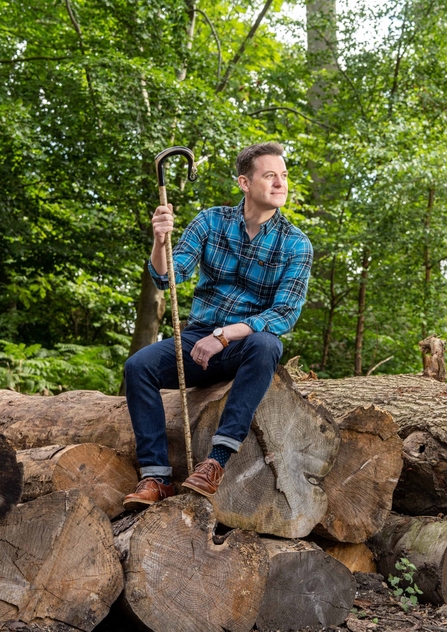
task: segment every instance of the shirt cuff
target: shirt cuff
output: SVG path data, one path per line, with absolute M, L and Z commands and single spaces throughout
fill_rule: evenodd
M 161 290 L 165 290 L 169 288 L 169 283 L 168 274 L 163 275 L 159 275 L 156 271 L 149 258 L 148 265 L 148 269 L 152 277 L 157 288 Z
M 265 319 L 259 315 L 255 315 L 247 318 L 241 321 L 240 321 L 247 325 L 255 332 L 260 332 L 265 330 L 267 323 Z

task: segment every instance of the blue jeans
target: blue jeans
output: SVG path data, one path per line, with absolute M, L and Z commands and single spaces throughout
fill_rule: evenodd
M 187 387 L 204 386 L 226 380 L 234 380 L 217 430 L 213 439 L 213 445 L 222 444 L 238 451 L 249 430 L 255 411 L 269 387 L 282 353 L 282 343 L 275 335 L 267 332 L 256 332 L 239 341 L 231 341 L 228 346 L 211 358 L 206 371 L 191 358 L 190 353 L 196 341 L 212 333 L 215 327 L 188 325 L 181 334 L 185 377 Z M 144 347 L 129 358 L 125 365 L 126 393 L 128 407 L 136 440 L 137 456 L 144 475 L 170 476 L 173 472 L 169 464 L 165 416 L 160 389 L 179 389 L 174 339 L 170 338 Z

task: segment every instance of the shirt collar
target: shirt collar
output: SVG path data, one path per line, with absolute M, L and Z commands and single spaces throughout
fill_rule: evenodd
M 266 235 L 275 227 L 277 226 L 280 220 L 281 214 L 279 208 L 277 208 L 273 216 L 268 220 L 261 225 L 261 231 Z M 240 202 L 235 209 L 238 216 L 239 225 L 245 229 L 244 210 L 245 201 L 245 197 L 243 197 Z

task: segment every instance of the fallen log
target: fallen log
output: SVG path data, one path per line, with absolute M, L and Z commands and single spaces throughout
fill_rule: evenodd
M 217 519 L 226 525 L 284 537 L 302 537 L 308 534 L 326 513 L 327 501 L 321 482 L 333 465 L 339 445 L 339 431 L 331 416 L 321 407 L 312 406 L 302 398 L 287 372 L 280 368 L 255 415 L 250 432 L 239 453 L 232 456 L 227 466 L 224 480 L 212 502 Z M 64 417 L 59 404 L 52 403 L 63 395 L 50 398 L 8 395 L 3 400 L 0 392 L 0 422 L 13 441 L 27 444 L 42 440 L 37 431 L 39 427 L 46 436 L 61 438 L 64 445 L 71 438 L 73 443 L 84 442 L 94 436 L 101 439 L 104 446 L 113 443 L 125 453 L 134 450 L 133 435 L 130 441 L 128 434 L 130 424 L 126 407 L 125 412 L 119 402 L 124 398 L 104 396 L 98 393 L 78 392 L 79 402 L 73 393 L 64 403 L 68 417 Z M 197 462 L 203 460 L 211 450 L 211 438 L 215 431 L 231 385 L 227 383 L 204 389 L 188 389 L 189 412 L 194 455 Z M 173 477 L 178 490 L 187 475 L 182 414 L 178 391 L 162 391 L 166 416 L 170 459 L 174 470 Z M 32 424 L 29 434 L 25 439 L 25 428 L 28 421 Z M 30 399 L 37 402 L 38 407 L 33 409 L 29 404 Z M 76 422 L 70 406 L 73 402 L 77 417 Z
M 24 483 L 21 501 L 26 502 L 53 492 L 74 489 L 80 489 L 90 496 L 97 506 L 104 511 L 111 520 L 123 512 L 123 498 L 134 490 L 138 482 L 136 469 L 128 459 L 113 449 L 95 444 L 86 443 L 72 446 L 50 446 L 18 451 L 16 460 L 24 466 Z
M 19 501 L 21 496 L 23 485 L 23 467 L 17 461 L 16 452 L 7 439 L 2 434 L 0 436 L 0 520 L 4 518 L 7 514 Z
M 402 575 L 394 565 L 402 558 L 407 558 L 417 569 L 414 574 L 413 581 L 424 594 L 416 596 L 420 602 L 429 602 L 439 606 L 447 601 L 447 520 L 433 517 L 415 517 L 401 516 L 393 514 L 388 519 L 383 529 L 370 540 L 370 545 L 376 557 L 378 572 L 387 578 L 391 575 L 395 577 Z M 412 583 L 403 580 L 399 585 L 405 587 Z
M 153 505 L 143 513 L 131 515 L 114 524 L 115 546 L 120 553 L 126 577 L 123 597 L 125 605 L 141 624 L 154 631 L 185 632 L 249 632 L 253 627 L 264 592 L 268 569 L 268 555 L 257 534 L 233 530 L 220 545 L 213 542 L 213 532 L 216 522 L 212 507 L 208 500 L 195 494 L 184 494 Z
M 403 466 L 401 476 L 394 493 L 393 508 L 397 512 L 413 515 L 434 515 L 447 512 L 447 385 L 434 379 L 415 375 L 389 375 L 385 376 L 358 377 L 335 380 L 322 380 L 302 381 L 297 383 L 300 392 L 311 401 L 317 400 L 330 410 L 336 419 L 358 406 L 374 405 L 388 411 L 399 428 L 399 435 L 403 441 Z
M 381 529 L 392 508 L 393 493 L 399 479 L 402 467 L 402 441 L 397 434 L 398 428 L 390 414 L 374 406 L 358 407 L 337 420 L 341 438 L 340 448 L 333 468 L 322 482 L 328 501 L 328 507 L 324 517 L 314 530 L 317 534 L 341 542 L 362 543 Z
M 123 572 L 113 545 L 113 536 L 110 521 L 88 496 L 77 490 L 65 492 L 56 492 L 16 507 L 0 523 L 0 628 L 7 622 L 13 621 L 39 625 L 43 622 L 50 631 L 59 623 L 89 632 L 103 619 L 123 588 Z
M 295 540 L 275 540 L 268 538 L 261 539 L 269 554 L 269 570 L 265 592 L 256 622 L 256 629 L 262 632 L 274 632 L 280 630 L 300 630 L 308 627 L 312 629 L 329 626 L 337 626 L 345 620 L 353 606 L 356 589 L 355 579 L 346 566 L 327 554 L 313 543 Z
M 87 443 L 97 444 L 115 449 L 128 458 L 137 466 L 135 450 L 135 441 L 125 397 L 109 396 L 96 391 L 71 391 L 52 397 L 33 396 L 6 390 L 0 390 L 0 430 L 17 450 L 29 449 L 51 445 L 67 445 Z M 178 391 L 163 390 L 162 395 L 166 414 L 169 445 L 169 458 L 178 478 L 183 481 L 188 476 L 185 454 L 180 397 Z M 208 388 L 188 388 L 188 406 L 192 433 L 202 411 L 212 400 L 221 398 L 231 387 L 231 383 L 224 383 Z

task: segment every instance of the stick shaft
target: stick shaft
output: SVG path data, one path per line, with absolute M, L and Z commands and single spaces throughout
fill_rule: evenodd
M 181 342 L 180 325 L 173 259 L 172 248 L 171 233 L 167 233 L 165 241 L 169 286 L 171 300 L 172 318 L 174 333 L 174 338 L 181 402 L 184 426 L 184 433 L 188 474 L 191 475 L 193 471 L 192 444 L 191 437 L 189 415 L 188 410 L 182 348 Z M 160 205 L 167 206 L 167 201 L 166 186 L 159 186 Z

